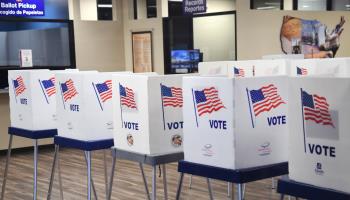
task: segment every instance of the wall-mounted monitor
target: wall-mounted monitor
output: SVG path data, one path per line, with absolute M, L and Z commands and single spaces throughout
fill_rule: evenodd
M 171 53 L 171 69 L 172 73 L 189 73 L 194 72 L 198 70 L 198 64 L 200 61 L 200 51 L 197 49 L 193 50 L 172 50 Z

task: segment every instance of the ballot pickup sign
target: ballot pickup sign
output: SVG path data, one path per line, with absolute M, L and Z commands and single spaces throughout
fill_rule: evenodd
M 350 85 L 350 78 L 322 77 L 295 77 L 290 79 L 289 90 L 289 113 L 288 117 L 289 129 L 289 177 L 296 181 L 349 193 L 350 176 L 348 172 L 350 165 L 348 152 L 350 140 L 349 130 L 350 106 L 347 95 Z
M 183 10 L 184 14 L 190 14 L 201 13 L 205 13 L 207 9 L 206 4 L 206 0 L 184 0 L 183 3 Z
M 44 0 L 2 0 L 0 4 L 0 16 L 24 16 L 22 17 L 29 16 L 44 16 L 45 14 L 44 4 Z

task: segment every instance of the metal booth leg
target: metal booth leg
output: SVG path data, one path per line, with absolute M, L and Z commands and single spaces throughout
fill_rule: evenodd
M 146 177 L 144 171 L 143 165 L 144 164 L 140 163 L 139 164 L 141 171 L 144 184 L 145 190 L 146 191 L 147 199 L 150 200 L 151 198 L 150 199 L 150 195 L 149 191 Z
M 211 179 L 207 178 L 206 177 L 207 181 L 208 188 L 210 200 L 211 200 L 215 199 L 213 197 L 212 189 L 211 185 L 210 180 Z
M 57 161 L 58 173 L 59 183 L 60 195 L 60 199 L 62 200 L 64 199 L 63 192 L 63 186 L 61 172 L 61 167 L 59 155 L 59 149 L 57 151 Z M 59 148 L 59 146 L 57 147 Z
M 152 200 L 156 200 L 157 197 L 155 196 L 157 196 L 156 191 L 157 190 L 156 185 L 156 170 L 157 166 L 155 165 L 154 164 L 152 171 Z
M 108 176 L 107 172 L 108 170 L 106 158 L 106 149 L 103 150 L 104 167 L 104 172 L 105 184 L 105 188 L 106 198 L 108 195 Z
M 280 200 L 284 200 L 284 194 L 281 194 L 280 196 Z
M 190 177 L 189 182 L 189 189 L 192 189 L 192 185 L 193 175 L 190 175 L 189 179 Z
M 239 200 L 243 200 L 243 189 L 242 184 L 237 184 L 237 199 Z
M 90 199 L 91 197 L 91 188 L 92 188 L 94 195 L 95 199 L 98 199 L 96 190 L 95 188 L 93 179 L 91 173 L 91 151 L 84 151 L 86 163 L 88 171 L 88 193 L 90 193 Z M 89 179 L 89 171 L 91 176 Z M 90 182 L 90 186 L 89 188 L 89 184 Z M 90 159 L 90 163 L 89 161 Z
M 233 192 L 232 186 L 233 184 L 229 182 L 227 182 L 227 197 L 230 199 L 232 199 L 233 195 L 232 197 L 232 190 Z
M 164 193 L 164 199 L 167 200 L 168 200 L 168 196 L 167 185 L 166 170 L 166 165 L 164 164 L 162 165 L 163 173 L 163 179 Z
M 111 199 L 112 191 L 114 176 L 115 172 L 116 158 L 115 151 L 116 150 L 112 149 L 112 164 L 111 168 L 110 179 L 108 193 L 107 200 L 110 200 Z
M 176 200 L 179 200 L 180 198 L 182 186 L 183 181 L 184 173 L 180 173 L 179 181 L 176 195 Z
M 38 141 L 36 138 L 34 141 L 34 184 L 33 195 L 33 199 L 36 200 L 37 198 L 37 173 L 38 157 Z
M 7 155 L 5 168 L 3 182 L 2 186 L 1 199 L 2 200 L 4 199 L 5 190 L 6 188 L 6 184 L 8 172 L 8 168 L 10 160 L 11 155 L 12 143 L 13 139 L 13 135 L 11 133 L 9 140 Z
M 53 161 L 51 172 L 51 174 L 49 184 L 49 188 L 47 196 L 47 200 L 50 200 L 51 198 L 52 190 L 54 179 L 56 165 L 58 150 L 59 152 L 59 146 L 57 145 L 55 145 L 55 149 Z

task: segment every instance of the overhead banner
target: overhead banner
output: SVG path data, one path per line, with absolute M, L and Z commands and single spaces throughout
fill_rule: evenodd
M 206 3 L 207 5 L 206 0 L 184 0 L 183 3 L 183 13 L 186 14 L 204 13 L 206 12 L 207 8 Z
M 29 16 L 43 16 L 45 15 L 44 4 L 44 0 L 2 0 L 0 4 L 0 16 L 20 16 L 24 17 Z

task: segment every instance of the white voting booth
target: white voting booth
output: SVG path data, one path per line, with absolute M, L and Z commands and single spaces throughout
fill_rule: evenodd
M 113 138 L 112 90 L 112 73 L 99 73 L 96 71 L 90 71 L 88 72 L 80 72 L 60 73 L 56 74 L 56 86 L 57 94 L 56 98 L 57 104 L 58 128 L 58 135 L 62 137 L 86 141 L 109 139 Z
M 289 63 L 290 61 L 286 59 L 275 59 L 273 60 L 254 60 L 252 61 L 254 65 L 254 73 L 253 71 L 254 76 L 258 77 L 261 76 L 273 76 L 288 75 L 289 73 Z
M 247 61 L 242 60 L 244 61 L 231 61 L 227 62 L 228 70 L 228 76 L 231 77 L 235 77 L 239 78 L 246 77 L 253 77 L 254 75 L 254 63 L 253 61 L 245 60 Z
M 287 80 L 285 76 L 275 76 L 273 77 L 246 78 L 238 79 L 223 77 L 184 77 L 183 84 L 184 111 L 183 115 L 184 119 L 184 146 L 185 160 L 196 163 L 231 169 L 237 169 L 253 167 L 284 162 L 288 161 L 287 154 L 287 126 L 286 122 L 287 112 Z
M 211 62 L 200 62 L 198 65 L 198 71 L 199 75 L 227 75 L 228 73 L 228 62 L 230 61 L 213 61 Z
M 182 131 L 183 127 L 182 112 L 182 75 L 160 75 L 134 74 L 132 75 L 114 75 L 114 85 L 117 88 L 114 93 L 114 122 L 115 126 L 114 141 L 115 147 L 122 150 L 144 154 L 161 154 L 178 152 L 182 151 Z
M 56 120 L 56 99 L 55 80 L 53 72 L 46 70 L 10 70 L 8 73 L 9 93 L 10 99 L 10 110 L 11 126 L 13 127 L 35 131 L 36 130 L 57 129 Z
M 322 187 L 329 188 L 345 192 L 350 193 L 350 176 L 348 172 L 350 167 L 349 154 L 349 150 L 350 136 L 349 132 L 350 128 L 350 104 L 347 94 L 350 88 L 350 78 L 320 77 L 300 77 L 298 78 L 291 78 L 289 90 L 289 117 L 288 121 L 290 129 L 289 156 L 289 175 L 291 179 L 297 181 Z

